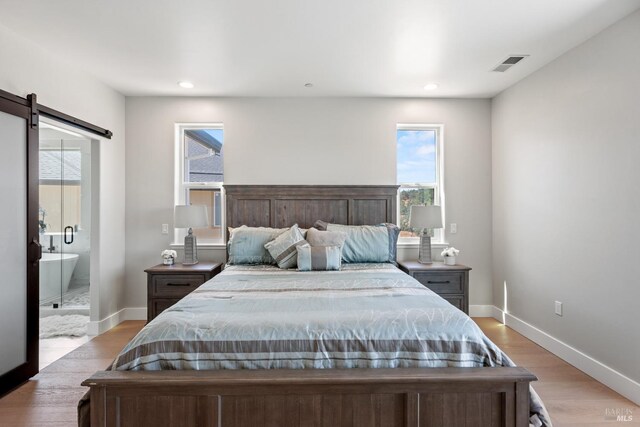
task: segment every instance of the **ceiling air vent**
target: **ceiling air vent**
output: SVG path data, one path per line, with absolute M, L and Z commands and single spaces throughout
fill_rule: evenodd
M 511 55 L 492 70 L 492 71 L 497 72 L 504 72 L 511 68 L 513 66 L 529 56 L 530 55 Z

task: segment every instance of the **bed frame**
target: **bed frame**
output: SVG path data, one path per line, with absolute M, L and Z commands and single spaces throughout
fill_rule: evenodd
M 100 371 L 82 383 L 90 388 L 90 411 L 91 427 L 122 426 L 305 427 L 434 427 L 438 426 L 527 427 L 529 423 L 529 383 L 537 378 L 523 368 L 471 368 L 299 370 L 174 371 L 140 372 Z M 297 223 L 305 229 L 319 219 L 342 224 L 372 224 L 396 221 L 397 186 L 252 186 L 226 185 L 226 225 L 232 227 L 240 225 L 282 227 Z

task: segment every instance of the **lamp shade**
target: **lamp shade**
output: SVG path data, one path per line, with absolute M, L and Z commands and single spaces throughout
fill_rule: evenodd
M 411 206 L 410 213 L 409 225 L 411 228 L 424 229 L 442 228 L 443 227 L 441 206 L 432 205 L 426 206 L 418 205 L 416 206 Z
M 208 227 L 209 223 L 207 209 L 206 205 L 179 205 L 175 206 L 174 217 L 174 224 L 176 228 L 197 228 Z

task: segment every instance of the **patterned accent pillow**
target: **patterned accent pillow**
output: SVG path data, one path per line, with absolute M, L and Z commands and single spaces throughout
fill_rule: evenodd
M 287 231 L 281 234 L 273 240 L 265 244 L 264 247 L 273 258 L 278 265 L 279 268 L 285 269 L 297 267 L 297 257 L 296 246 L 308 243 L 304 240 L 303 235 L 297 224 L 295 224 Z
M 297 246 L 297 262 L 299 271 L 309 271 L 313 270 L 317 271 L 328 270 L 340 270 L 342 256 L 340 247 L 336 246 L 312 246 L 307 243 L 299 246 Z
M 228 243 L 228 262 L 230 265 L 251 264 L 275 264 L 274 259 L 265 248 L 264 245 L 289 229 L 278 229 L 263 227 L 249 227 L 244 225 L 237 228 L 229 228 L 230 235 Z

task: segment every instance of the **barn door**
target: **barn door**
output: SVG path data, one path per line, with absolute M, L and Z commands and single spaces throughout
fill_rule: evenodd
M 35 95 L 29 96 L 26 100 L 0 90 L 0 290 L 0 396 L 38 373 L 38 295 L 39 275 L 38 264 L 41 254 L 38 236 L 38 118 Z

